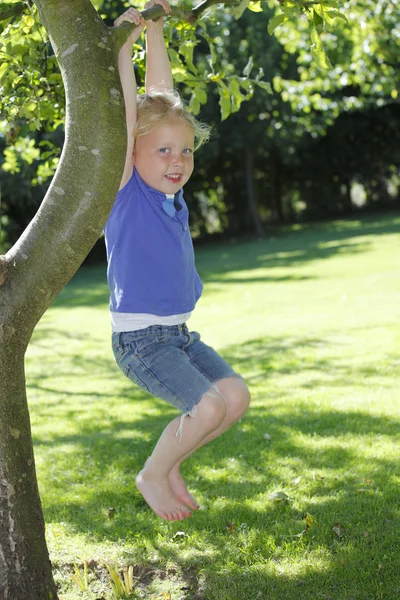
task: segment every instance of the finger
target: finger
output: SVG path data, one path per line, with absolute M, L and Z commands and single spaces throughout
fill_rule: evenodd
M 161 4 L 165 11 L 167 15 L 168 14 L 171 12 L 171 8 L 168 1 L 166 0 L 159 0 L 159 4 Z
M 141 22 L 143 19 L 141 13 L 137 10 L 132 8 L 128 11 L 129 16 L 132 20 L 132 22 L 134 22 L 137 24 L 141 23 Z
M 146 3 L 146 8 L 150 8 L 154 6 L 159 5 L 163 7 L 165 14 L 169 14 L 171 10 L 171 8 L 169 4 L 166 0 L 148 0 L 150 1 Z
M 114 21 L 114 25 L 117 26 L 121 25 L 124 22 L 129 22 L 133 23 L 134 21 L 133 17 L 132 15 L 124 14 L 119 17 Z
M 166 14 L 169 14 L 171 12 L 171 8 L 168 1 L 166 0 L 158 0 L 158 3 L 163 7 Z
M 115 22 L 115 24 L 120 25 L 124 22 L 136 23 L 134 22 L 136 22 L 135 18 L 131 15 L 127 15 L 123 18 L 117 19 Z
M 114 25 L 119 25 L 126 21 L 138 24 L 140 21 L 142 17 L 141 18 L 141 13 L 135 9 L 131 8 L 130 8 L 116 19 L 114 22 Z

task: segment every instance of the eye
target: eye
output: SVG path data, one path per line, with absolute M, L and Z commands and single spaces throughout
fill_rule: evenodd
M 193 154 L 193 150 L 190 148 L 186 148 L 183 150 L 183 154 L 188 155 Z
M 168 154 L 170 151 L 170 149 L 166 147 L 163 147 L 159 149 L 159 152 L 164 154 Z

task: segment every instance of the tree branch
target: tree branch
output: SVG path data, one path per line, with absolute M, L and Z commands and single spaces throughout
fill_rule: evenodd
M 226 0 L 221 2 L 221 0 L 205 0 L 191 10 L 187 10 L 180 8 L 177 6 L 171 6 L 171 11 L 169 16 L 178 20 L 186 22 L 193 25 L 206 10 L 215 5 L 234 6 L 239 4 L 238 0 Z M 126 41 L 130 33 L 135 29 L 136 25 L 124 21 L 120 26 L 114 28 L 114 37 L 117 47 L 120 48 Z M 157 5 L 140 12 L 145 21 L 150 20 L 156 20 L 159 18 L 166 16 L 164 11 L 161 5 Z
M 205 0 L 190 11 L 196 21 L 207 9 L 208 9 L 215 5 L 220 4 L 227 6 L 235 6 L 241 3 L 236 0 L 226 0 L 222 2 L 219 0 Z

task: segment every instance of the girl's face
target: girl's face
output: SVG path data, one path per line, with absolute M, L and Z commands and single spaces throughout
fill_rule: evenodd
M 149 133 L 137 138 L 133 158 L 133 163 L 144 182 L 158 191 L 167 194 L 175 194 L 189 179 L 192 173 L 194 164 L 194 132 L 191 126 L 178 118 L 170 121 L 165 122 Z

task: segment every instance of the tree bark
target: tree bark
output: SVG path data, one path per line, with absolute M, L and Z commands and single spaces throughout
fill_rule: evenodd
M 122 174 L 126 149 L 125 115 L 117 65 L 118 50 L 121 34 L 105 26 L 89 0 L 35 0 L 42 21 L 48 32 L 63 75 L 67 103 L 66 140 L 57 172 L 37 214 L 19 240 L 0 261 L 0 600 L 56 600 L 57 594 L 46 545 L 44 525 L 36 478 L 28 408 L 25 387 L 24 357 L 33 329 L 49 305 L 76 271 L 98 238 L 113 204 Z
M 44 524 L 36 478 L 28 409 L 25 388 L 24 361 L 24 349 L 13 344 L 6 348 L 3 344 L 0 353 L 0 540 L 0 599 L 5 600 L 32 600 L 55 599 L 57 595 L 44 535 Z

